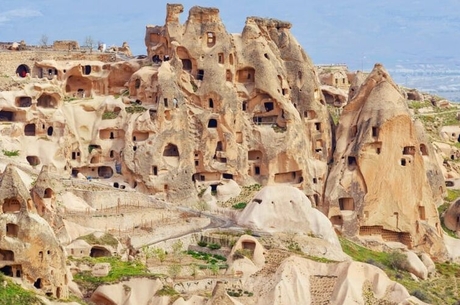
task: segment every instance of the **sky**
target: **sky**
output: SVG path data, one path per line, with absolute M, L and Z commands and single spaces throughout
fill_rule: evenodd
M 218 8 L 227 31 L 231 33 L 241 33 L 247 16 L 269 17 L 291 22 L 293 26 L 291 31 L 315 64 L 346 63 L 352 70 L 369 69 L 378 61 L 388 67 L 410 63 L 431 63 L 435 64 L 460 63 L 460 0 L 387 0 L 383 1 L 355 0 L 340 1 L 326 0 L 255 0 L 249 1 L 231 0 L 191 0 L 177 1 L 185 6 L 180 21 L 185 22 L 190 8 L 195 5 Z M 109 45 L 120 45 L 126 40 L 135 55 L 146 54 L 144 38 L 146 24 L 165 25 L 166 3 L 156 0 L 147 1 L 105 0 L 0 0 L 0 41 L 9 42 L 24 40 L 31 45 L 38 44 L 42 36 L 47 35 L 49 44 L 56 40 L 76 40 L 83 46 L 86 37 L 90 36 L 95 42 L 100 41 Z

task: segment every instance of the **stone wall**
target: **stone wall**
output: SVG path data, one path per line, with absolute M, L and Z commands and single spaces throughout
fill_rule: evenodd
M 60 51 L 52 51 L 35 50 L 31 51 L 0 51 L 0 76 L 15 76 L 17 67 L 22 64 L 27 65 L 31 71 L 35 62 L 46 60 L 66 61 L 71 60 L 90 60 L 106 62 L 116 62 L 116 57 L 114 53 L 104 53 L 94 52 L 91 54 L 80 51 L 76 52 Z

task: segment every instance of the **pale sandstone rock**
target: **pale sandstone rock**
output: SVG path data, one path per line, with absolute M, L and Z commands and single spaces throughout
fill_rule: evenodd
M 436 206 L 441 203 L 445 189 L 443 178 L 432 147 L 424 132 L 421 124 L 413 122 L 403 97 L 383 66 L 377 64 L 343 111 L 336 134 L 337 141 L 333 164 L 327 182 L 325 194 L 325 204 L 320 207 L 329 217 L 337 229 L 350 236 L 382 236 L 384 241 L 398 241 L 410 248 L 421 250 L 441 258 L 445 256 L 445 249 L 441 236 L 441 228 Z
M 444 223 L 447 228 L 453 231 L 458 232 L 460 231 L 460 200 L 458 199 L 450 205 L 448 209 L 444 212 L 443 217 Z
M 436 267 L 433 261 L 429 255 L 423 252 L 422 254 L 421 252 L 420 258 L 423 263 L 427 269 L 428 273 L 428 275 L 434 275 L 432 274 L 436 273 Z
M 239 225 L 253 229 L 268 232 L 290 232 L 310 234 L 329 242 L 331 246 L 340 247 L 337 236 L 329 220 L 321 212 L 316 209 L 312 208 L 310 200 L 299 190 L 293 187 L 279 185 L 277 186 L 267 186 L 257 193 L 239 216 L 237 221 Z
M 240 302 L 235 298 L 230 297 L 226 292 L 225 288 L 222 282 L 218 281 L 215 286 L 212 293 L 212 297 L 210 299 L 206 304 L 207 305 L 244 305 Z
M 110 263 L 98 263 L 94 265 L 91 271 L 91 274 L 96 277 L 103 277 L 108 275 L 111 269 L 111 267 Z
M 186 300 L 185 299 L 181 297 L 176 300 L 172 305 L 205 305 L 207 301 L 207 299 L 206 298 L 201 296 L 193 295 L 193 296 Z
M 428 275 L 428 270 L 424 263 L 421 260 L 414 252 L 410 251 L 407 251 L 404 253 L 407 257 L 407 263 L 406 270 L 423 280 L 427 279 Z
M 235 244 L 232 249 L 229 255 L 229 262 L 233 262 L 233 257 L 236 252 L 242 252 L 246 251 L 251 253 L 251 256 L 249 258 L 258 268 L 262 268 L 265 263 L 265 259 L 264 254 L 266 250 L 264 248 L 256 238 L 252 236 L 244 234 L 240 237 Z
M 38 288 L 58 298 L 68 298 L 68 279 L 66 273 L 65 253 L 50 226 L 45 220 L 37 214 L 37 210 L 27 189 L 21 180 L 14 166 L 10 165 L 5 168 L 0 181 L 0 200 L 2 207 L 0 214 L 0 226 L 7 229 L 0 231 L 0 267 L 4 268 L 6 275 L 20 278 L 28 284 L 33 284 Z
M 239 185 L 233 180 L 230 179 L 226 181 L 221 182 L 223 183 L 217 187 L 217 200 L 224 202 L 234 197 L 236 197 L 241 193 L 241 189 Z
M 403 302 L 411 297 L 403 286 L 390 280 L 382 270 L 372 265 L 354 262 L 346 262 L 335 264 L 324 264 L 293 256 L 284 260 L 275 272 L 255 274 L 251 283 L 246 284 L 249 290 L 254 291 L 255 304 L 261 305 L 270 304 L 313 304 L 327 302 L 331 304 L 366 304 L 363 295 L 363 291 L 370 291 L 377 300 L 398 303 Z
M 97 304 L 114 304 L 137 305 L 147 305 L 154 297 L 156 292 L 164 286 L 159 279 L 137 278 L 132 278 L 132 279 L 111 285 L 102 285 L 97 288 L 91 296 L 90 300 Z M 153 304 L 159 304 L 158 302 Z

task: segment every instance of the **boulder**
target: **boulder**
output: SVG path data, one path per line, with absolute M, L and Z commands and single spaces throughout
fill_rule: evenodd
M 93 276 L 98 277 L 103 277 L 108 275 L 111 269 L 111 267 L 110 263 L 96 263 L 92 268 L 91 273 Z
M 421 252 L 420 258 L 423 263 L 427 269 L 428 273 L 428 275 L 432 275 L 432 274 L 436 273 L 436 267 L 433 261 L 429 255 L 423 252 L 422 254 Z
M 319 211 L 313 208 L 309 199 L 298 189 L 291 186 L 283 185 L 266 186 L 258 192 L 238 217 L 237 222 L 239 225 L 250 228 L 257 231 L 273 232 L 288 232 L 309 234 L 327 241 L 334 246 L 340 247 L 339 241 L 330 221 Z
M 407 263 L 406 267 L 407 271 L 415 275 L 421 279 L 425 280 L 428 276 L 428 270 L 424 263 L 421 260 L 415 253 L 411 251 L 410 251 L 405 252 L 405 253 L 407 257 Z
M 254 291 L 255 304 L 273 305 L 292 304 L 322 304 L 326 303 L 337 304 L 366 304 L 365 300 L 366 296 L 372 295 L 372 299 L 376 302 L 401 303 L 409 299 L 410 295 L 404 286 L 389 279 L 385 272 L 378 268 L 369 264 L 354 262 L 331 263 L 327 264 L 313 261 L 295 256 L 290 256 L 282 261 L 275 272 L 268 270 L 274 266 L 269 262 L 266 267 L 252 277 L 254 281 L 245 285 L 249 291 Z

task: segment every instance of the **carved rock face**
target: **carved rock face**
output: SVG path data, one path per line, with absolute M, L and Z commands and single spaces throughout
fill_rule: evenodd
M 3 174 L 0 184 L 1 209 L 0 214 L 0 256 L 0 264 L 1 272 L 9 276 L 20 278 L 46 293 L 58 298 L 68 298 L 68 292 L 65 255 L 63 249 L 59 244 L 49 224 L 36 213 L 36 209 L 24 184 L 13 166 L 8 165 Z
M 383 67 L 377 64 L 351 101 L 344 109 L 336 134 L 337 142 L 333 165 L 328 178 L 323 209 L 335 225 L 349 235 L 380 236 L 386 241 L 398 241 L 412 248 L 422 249 L 433 254 L 444 252 L 436 204 L 442 201 L 443 186 L 441 172 L 437 165 L 431 145 L 424 133 L 421 125 L 413 122 L 402 95 Z
M 154 120 L 141 117 L 133 127 L 137 129 L 149 130 L 152 144 L 139 145 L 137 152 L 124 154 L 124 160 L 127 170 L 138 176 L 149 190 L 157 192 L 166 190 L 170 199 L 184 199 L 197 188 L 210 186 L 217 189 L 222 179 L 232 179 L 241 184 L 259 183 L 264 184 L 288 183 L 305 191 L 315 204 L 320 203 L 327 171 L 327 163 L 331 156 L 331 131 L 326 107 L 312 63 L 290 32 L 291 24 L 277 20 L 248 17 L 242 34 L 228 34 L 221 20 L 218 9 L 195 7 L 190 10 L 188 21 L 182 26 L 168 17 L 165 26 L 148 26 L 146 32 L 146 44 L 149 57 L 153 62 L 153 68 L 147 67 L 139 70 L 130 82 L 133 88 L 130 93 L 154 110 Z M 176 145 L 179 153 L 176 157 L 162 154 L 167 145 Z M 150 158 L 140 158 L 139 150 L 152 154 Z M 151 177 L 150 168 L 156 168 L 157 176 Z M 177 11 L 177 7 L 168 7 L 168 12 Z

